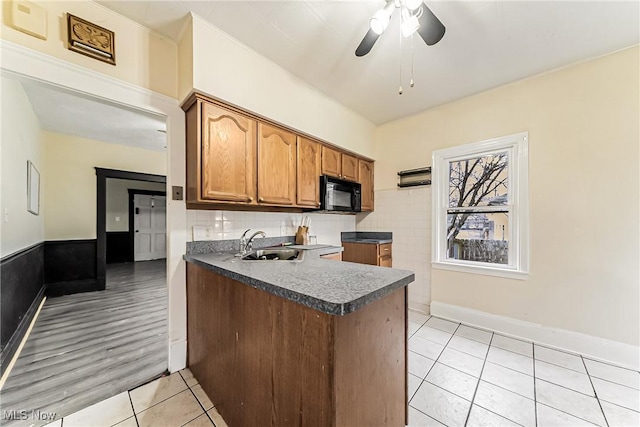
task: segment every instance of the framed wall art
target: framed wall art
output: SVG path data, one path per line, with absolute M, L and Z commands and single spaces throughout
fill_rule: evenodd
M 39 215 L 40 187 L 40 175 L 38 171 L 31 161 L 27 161 L 27 211 L 35 215 Z

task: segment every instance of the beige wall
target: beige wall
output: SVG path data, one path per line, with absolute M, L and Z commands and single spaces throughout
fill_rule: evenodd
M 376 131 L 376 157 L 384 160 L 376 164 L 376 190 L 396 187 L 396 171 L 430 165 L 432 150 L 525 131 L 529 131 L 531 268 L 529 279 L 524 281 L 439 270 L 431 271 L 432 300 L 544 325 L 588 334 L 638 346 L 640 337 L 640 292 L 638 267 L 639 251 L 639 188 L 640 48 L 635 47 L 608 56 L 562 69 L 492 90 L 381 126 Z
M 317 137 L 336 144 L 366 156 L 371 156 L 373 152 L 372 147 L 374 125 L 349 109 L 324 95 L 304 82 L 198 17 L 194 15 L 192 24 L 193 34 L 192 47 L 193 53 L 193 87 L 201 91 Z M 191 47 L 189 43 L 183 40 L 179 47 L 187 49 Z M 188 82 L 188 77 L 181 77 L 180 81 Z
M 1 179 L 0 232 L 1 236 L 0 257 L 8 255 L 44 240 L 44 222 L 45 206 L 41 190 L 40 205 L 40 214 L 37 216 L 27 211 L 27 160 L 31 161 L 40 173 L 41 187 L 47 178 L 43 166 L 42 147 L 40 137 L 40 124 L 19 81 L 3 76 L 0 82 L 2 89 L 0 118 L 1 140 L 0 150 L 1 166 Z M 5 210 L 8 214 L 5 218 Z
M 116 179 L 110 178 L 106 180 L 106 232 L 112 232 L 129 231 L 129 189 L 166 191 L 166 185 L 161 183 Z
M 177 98 L 177 47 L 175 42 L 148 29 L 96 3 L 84 0 L 72 1 L 31 1 L 47 11 L 48 37 L 46 41 L 33 37 L 8 26 L 8 19 L 11 1 L 2 1 L 2 20 L 0 35 L 2 39 L 21 45 L 115 78 Z M 68 50 L 67 45 L 66 16 L 67 12 L 106 28 L 115 32 L 116 66 L 111 65 Z
M 152 151 L 49 132 L 42 132 L 45 161 L 44 170 L 48 178 L 45 182 L 44 191 L 44 202 L 49 205 L 45 221 L 45 240 L 88 239 L 96 238 L 96 178 L 95 167 L 153 174 L 166 175 L 166 154 L 162 152 Z

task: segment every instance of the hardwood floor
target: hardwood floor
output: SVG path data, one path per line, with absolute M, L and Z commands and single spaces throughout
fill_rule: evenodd
M 7 420 L 7 411 L 39 411 L 56 414 L 58 418 L 149 381 L 166 371 L 168 357 L 167 334 L 167 293 L 165 260 L 116 264 L 107 266 L 107 290 L 100 292 L 92 292 L 47 299 L 28 339 L 0 394 L 1 411 L 0 424 L 8 426 L 33 424 L 34 420 L 17 421 Z M 36 426 L 47 422 L 36 422 Z

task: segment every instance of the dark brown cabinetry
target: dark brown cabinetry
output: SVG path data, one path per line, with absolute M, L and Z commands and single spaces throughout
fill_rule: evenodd
M 354 312 L 341 316 L 327 314 L 233 280 L 187 262 L 188 366 L 229 426 L 313 427 L 322 426 L 333 427 L 404 426 L 406 422 L 407 395 L 406 350 L 406 286 Z
M 369 243 L 341 242 L 344 249 L 342 259 L 344 261 L 387 267 L 392 267 L 392 243 L 385 243 L 381 244 Z

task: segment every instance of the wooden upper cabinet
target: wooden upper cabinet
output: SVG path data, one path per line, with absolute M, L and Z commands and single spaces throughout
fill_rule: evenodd
M 361 211 L 374 211 L 374 162 L 358 159 L 358 169 L 359 181 L 361 184 Z
M 344 153 L 342 153 L 341 157 L 342 175 L 342 179 L 353 181 L 358 181 L 358 157 L 354 156 Z
M 323 145 L 322 148 L 322 174 L 336 177 L 342 179 L 353 181 L 358 181 L 358 159 L 357 157 Z
M 320 207 L 319 178 L 321 174 L 321 147 L 319 143 L 310 140 L 303 137 L 298 137 L 297 146 L 297 197 L 296 201 L 298 206 L 311 207 Z
M 256 148 L 256 121 L 243 115 L 210 103 L 203 102 L 202 107 L 201 128 L 201 198 L 205 200 L 244 203 L 255 203 L 256 181 L 255 164 Z
M 296 201 L 296 135 L 283 129 L 261 122 L 258 125 L 258 202 L 262 204 L 283 205 L 294 205 Z
M 324 145 L 322 147 L 322 175 L 327 175 L 336 177 L 341 178 L 342 173 L 341 152 Z

